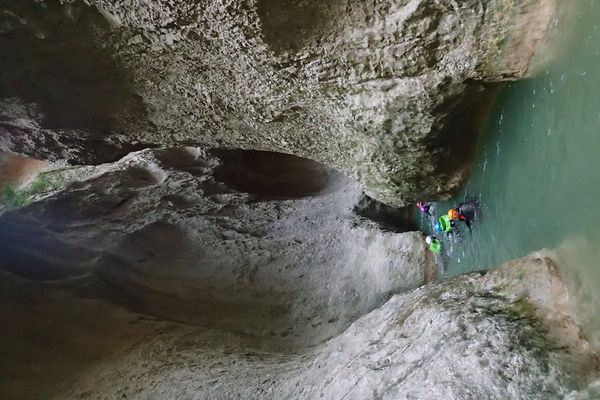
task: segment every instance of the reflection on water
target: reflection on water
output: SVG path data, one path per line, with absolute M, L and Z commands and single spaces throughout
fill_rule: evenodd
M 542 248 L 557 248 L 563 275 L 569 288 L 577 316 L 596 345 L 600 345 L 600 249 L 597 243 L 600 237 L 600 27 L 600 1 L 587 0 L 579 2 L 570 24 L 556 24 L 554 34 L 570 31 L 568 43 L 553 60 L 551 64 L 533 79 L 511 84 L 501 94 L 492 113 L 473 168 L 473 173 L 463 193 L 454 202 L 435 203 L 437 215 L 444 213 L 467 195 L 479 198 L 482 204 L 482 217 L 474 225 L 472 235 L 463 229 L 463 242 L 447 242 L 444 260 L 447 276 L 492 267 Z M 422 223 L 425 231 L 431 230 L 429 221 L 423 218 Z

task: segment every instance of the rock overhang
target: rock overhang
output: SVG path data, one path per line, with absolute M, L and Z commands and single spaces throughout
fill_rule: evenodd
M 553 0 L 496 0 L 489 4 L 423 1 L 371 3 L 348 0 L 320 2 L 245 1 L 240 2 L 220 0 L 180 3 L 176 8 L 167 0 L 158 0 L 138 5 L 119 0 L 73 1 L 49 1 L 38 4 L 7 3 L 1 42 L 7 50 L 26 40 L 28 48 L 50 49 L 55 59 L 24 54 L 19 60 L 35 67 L 22 69 L 19 80 L 38 82 L 28 92 L 2 90 L 2 144 L 8 149 L 44 158 L 67 159 L 74 163 L 97 163 L 113 161 L 131 151 L 146 147 L 196 145 L 219 148 L 237 148 L 285 153 L 318 161 L 358 179 L 370 196 L 391 206 L 401 206 L 417 200 L 445 197 L 458 188 L 468 172 L 468 153 L 456 151 L 475 143 L 482 109 L 463 105 L 485 103 L 493 94 L 484 83 L 525 76 L 533 62 L 532 55 L 553 15 Z M 89 84 L 64 85 L 78 90 L 59 90 L 52 74 L 41 80 L 39 71 L 59 70 L 65 78 L 79 77 Z M 539 32 L 522 22 L 536 16 Z M 4 69 L 3 82 L 11 82 L 13 72 Z M 59 59 L 74 60 L 61 68 Z M 79 55 L 87 57 L 88 62 L 77 62 Z M 52 40 L 62 38 L 60 45 Z

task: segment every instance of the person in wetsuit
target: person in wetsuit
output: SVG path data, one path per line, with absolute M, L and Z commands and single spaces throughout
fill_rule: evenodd
M 428 203 L 424 202 L 418 202 L 416 205 L 422 213 L 424 213 L 430 216 L 431 217 L 432 215 L 430 211 L 431 207 L 432 206 Z
M 477 206 L 476 202 L 473 201 L 461 202 L 456 208 L 448 210 L 448 217 L 454 221 L 459 220 L 464 222 L 471 232 L 471 223 L 475 218 Z
M 462 242 L 462 236 L 455 221 L 451 219 L 446 215 L 442 215 L 438 220 L 438 222 L 434 224 L 434 228 L 437 232 L 441 232 L 445 233 L 448 238 L 454 236 L 459 239 L 460 242 Z
M 431 251 L 435 254 L 440 254 L 442 250 L 442 243 L 435 236 L 429 235 L 428 235 L 425 240 L 426 242 L 429 246 L 430 251 Z

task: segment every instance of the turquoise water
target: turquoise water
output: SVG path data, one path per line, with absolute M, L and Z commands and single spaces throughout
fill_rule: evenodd
M 557 250 L 562 273 L 568 285 L 577 316 L 600 345 L 600 220 L 600 27 L 600 0 L 579 1 L 571 18 L 556 24 L 553 33 L 566 42 L 554 49 L 555 58 L 532 79 L 509 84 L 500 94 L 481 140 L 470 179 L 462 193 L 453 201 L 434 204 L 436 214 L 444 213 L 467 195 L 477 197 L 481 203 L 481 218 L 475 222 L 471 235 L 463 228 L 463 241 L 446 241 L 446 253 L 443 258 L 446 277 L 492 267 L 543 248 Z M 422 218 L 422 228 L 430 231 L 429 220 Z

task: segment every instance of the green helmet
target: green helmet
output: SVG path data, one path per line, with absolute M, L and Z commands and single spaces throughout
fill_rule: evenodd
M 452 231 L 451 221 L 448 215 L 442 215 L 439 219 L 439 223 L 441 227 L 443 232 L 448 233 Z
M 436 239 L 433 239 L 433 240 L 429 246 L 430 251 L 431 251 L 436 254 L 437 254 L 441 253 L 442 247 L 442 245 L 440 241 Z

